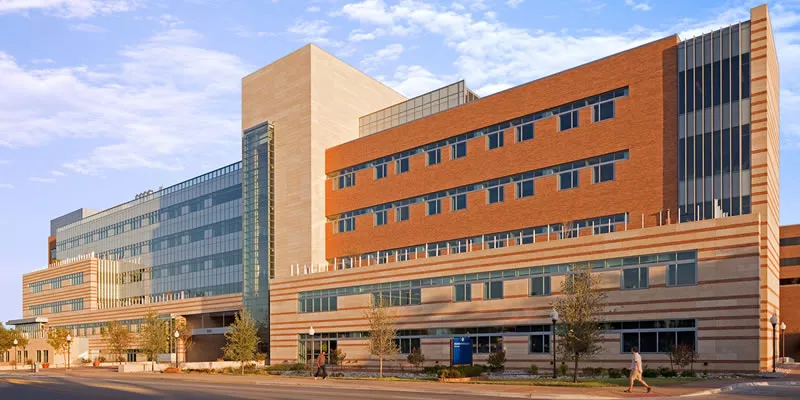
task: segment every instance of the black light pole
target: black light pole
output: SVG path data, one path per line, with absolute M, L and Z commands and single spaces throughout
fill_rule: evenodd
M 14 367 L 15 371 L 17 368 L 18 358 L 18 354 L 17 349 L 18 341 L 16 338 L 13 340 L 14 350 L 15 360 Z
M 776 355 L 777 350 L 776 337 L 776 328 L 778 323 L 778 319 L 776 315 L 774 313 L 770 320 L 771 323 L 773 327 L 773 367 L 772 372 L 775 373 L 776 371 L 777 353 Z
M 554 307 L 550 314 L 552 322 L 552 341 L 553 365 L 553 378 L 555 379 L 557 376 L 556 353 L 556 325 L 558 318 L 558 313 Z
M 174 332 L 175 344 L 174 342 L 175 354 L 175 369 L 179 368 L 178 359 L 178 340 L 180 336 L 180 332 L 176 329 Z

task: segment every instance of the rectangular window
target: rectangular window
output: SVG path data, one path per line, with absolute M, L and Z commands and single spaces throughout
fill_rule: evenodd
M 387 166 L 384 162 L 384 164 L 377 165 L 374 169 L 375 171 L 374 175 L 376 180 L 384 178 L 387 176 Z
M 550 335 L 534 335 L 529 337 L 529 353 L 550 353 Z
M 547 296 L 551 294 L 551 276 L 545 276 L 543 277 L 537 277 L 531 278 L 530 283 L 530 296 Z
M 452 160 L 467 156 L 466 155 L 467 153 L 466 141 L 462 141 L 450 145 L 451 155 L 450 159 Z
M 615 114 L 615 101 L 609 101 L 601 103 L 593 105 L 593 122 L 599 122 L 608 119 L 614 118 Z
M 463 284 L 458 284 L 454 285 L 454 289 L 453 300 L 455 302 L 467 302 L 471 301 L 471 283 L 465 283 Z
M 338 222 L 338 228 L 337 232 L 341 233 L 343 232 L 347 232 L 351 231 L 355 229 L 355 220 L 354 216 L 349 218 L 341 219 Z
M 559 190 L 565 190 L 573 188 L 577 188 L 579 183 L 579 171 L 577 170 L 570 171 L 559 173 Z
M 462 210 L 467 208 L 467 203 L 466 194 L 459 194 L 451 197 L 451 210 L 454 211 Z
M 374 305 L 382 304 L 385 306 L 398 306 L 421 305 L 421 289 L 418 288 L 410 289 L 388 290 L 372 293 L 372 300 Z
M 480 336 L 478 337 L 472 337 L 473 350 L 473 354 L 488 354 L 503 350 L 503 336 Z
M 421 344 L 420 343 L 420 338 L 399 338 L 395 340 L 396 344 L 400 354 L 409 354 L 416 350 L 420 349 Z
M 579 114 L 578 110 L 574 110 L 559 115 L 559 131 L 565 131 L 573 128 L 577 128 L 579 123 Z
M 667 272 L 667 286 L 674 286 L 695 285 L 697 280 L 697 267 L 696 263 L 692 262 L 693 263 L 675 264 L 668 265 Z
M 516 192 L 517 198 L 522 198 L 532 196 L 534 195 L 534 181 L 532 178 L 531 180 L 521 181 L 516 184 L 517 188 Z
M 386 210 L 382 210 L 375 213 L 375 226 L 379 226 L 384 225 L 388 222 L 387 219 L 387 212 Z
M 501 129 L 501 131 L 494 132 L 487 135 L 487 146 L 489 150 L 499 148 L 504 146 L 504 133 Z
M 487 188 L 487 200 L 488 204 L 492 204 L 504 201 L 504 186 L 495 186 L 497 187 Z
M 534 139 L 534 127 L 533 123 L 516 127 L 517 142 L 521 142 Z
M 350 173 L 348 174 L 340 175 L 338 178 L 338 188 L 341 189 L 352 186 L 354 186 L 356 182 L 355 173 Z
M 649 269 L 648 267 L 636 268 L 626 269 L 622 271 L 622 290 L 645 289 L 648 287 Z
M 441 163 L 441 148 L 438 148 L 427 151 L 426 156 L 426 162 L 427 166 L 435 165 Z
M 398 222 L 405 221 L 409 219 L 409 206 L 405 205 L 407 206 L 401 206 L 396 208 L 396 221 Z
M 428 216 L 440 214 L 441 212 L 441 199 L 432 199 L 434 200 L 429 200 L 427 203 L 427 214 Z
M 409 159 L 408 157 L 396 160 L 396 174 L 399 174 L 404 173 L 409 171 Z
M 503 299 L 503 281 L 499 280 L 497 281 L 490 281 L 484 283 L 484 300 L 499 299 Z
M 598 165 L 593 167 L 593 183 L 595 184 L 604 182 L 609 181 L 613 181 L 615 178 L 615 163 L 609 163 L 607 164 Z

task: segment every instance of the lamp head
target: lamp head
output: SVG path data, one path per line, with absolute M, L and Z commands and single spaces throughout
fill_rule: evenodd
M 779 320 L 778 319 L 777 315 L 773 314 L 771 318 L 770 319 L 771 324 L 774 326 L 776 326 L 777 325 Z
M 17 346 L 18 344 L 18 340 L 15 338 L 13 341 L 14 346 Z
M 174 332 L 174 336 L 176 339 L 179 338 L 180 334 L 178 330 L 175 330 Z
M 315 335 L 315 331 L 313 327 L 314 326 L 310 326 L 308 332 L 309 336 L 313 336 Z
M 66 341 L 69 342 L 71 342 L 72 338 L 72 337 L 69 333 L 66 337 Z
M 781 322 L 780 328 L 782 331 L 786 330 L 786 326 L 785 322 Z
M 556 309 L 554 308 L 553 308 L 550 314 L 550 316 L 553 321 L 557 321 L 559 316 L 559 315 Z

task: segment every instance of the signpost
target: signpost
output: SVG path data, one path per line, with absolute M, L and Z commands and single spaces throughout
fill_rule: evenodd
M 452 348 L 451 350 L 452 354 L 451 365 L 472 365 L 473 362 L 472 341 L 470 337 L 457 337 L 452 340 Z

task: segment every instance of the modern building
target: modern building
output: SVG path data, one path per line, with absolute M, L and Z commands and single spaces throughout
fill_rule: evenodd
M 139 320 L 147 309 L 190 322 L 198 337 L 209 337 L 203 350 L 191 350 L 187 359 L 215 358 L 226 317 L 244 307 L 261 323 L 264 344 L 271 363 L 304 361 L 321 350 L 343 349 L 350 363 L 367 367 L 377 363 L 368 353 L 366 310 L 380 300 L 388 301 L 397 323 L 401 353 L 389 365 L 400 366 L 411 349 L 420 348 L 430 362 L 449 363 L 452 338 L 471 337 L 476 362 L 484 363 L 490 352 L 505 349 L 509 368 L 552 367 L 551 310 L 572 267 L 580 263 L 592 265 L 607 296 L 602 353 L 590 364 L 603 367 L 626 367 L 631 346 L 640 348 L 650 366 L 668 364 L 667 348 L 686 343 L 698 352 L 698 370 L 751 372 L 773 368 L 772 315 L 782 320 L 778 183 L 778 65 L 767 6 L 751 9 L 751 19 L 684 41 L 674 35 L 480 99 L 460 81 L 410 100 L 311 44 L 245 77 L 242 82 L 242 162 L 179 186 L 145 194 L 131 202 L 56 228 L 55 266 L 24 276 L 24 318 L 46 317 L 48 326 L 69 326 L 78 337 L 88 337 L 90 353 L 104 345 L 95 332 L 82 325 L 116 319 Z M 79 263 L 89 265 L 78 296 L 63 282 Z M 95 271 L 112 270 L 112 281 L 103 281 Z M 60 290 L 44 279 L 59 278 Z M 219 204 L 212 195 L 225 192 Z M 69 257 L 90 257 L 69 263 Z
M 786 310 L 800 310 L 800 224 L 780 227 L 780 294 L 781 306 Z M 786 312 L 782 320 L 780 328 L 782 343 L 780 343 L 781 353 L 796 360 L 800 358 L 800 313 L 794 312 Z

